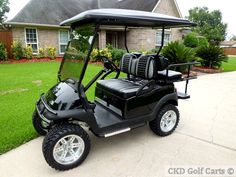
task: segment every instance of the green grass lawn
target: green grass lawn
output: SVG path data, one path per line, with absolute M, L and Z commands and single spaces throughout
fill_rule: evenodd
M 232 71 L 236 71 L 236 57 L 229 57 L 229 59 L 227 63 L 223 63 L 222 66 L 222 67 L 226 73 L 227 72 Z
M 44 63 L 36 63 L 14 64 L 4 64 L 0 65 L 0 154 L 10 150 L 36 137 L 37 135 L 32 125 L 31 121 L 31 117 L 33 112 L 35 108 L 35 103 L 38 99 L 40 94 L 45 92 L 57 83 L 57 73 L 59 66 L 59 62 L 48 62 Z M 87 82 L 96 74 L 101 70 L 101 66 L 93 65 L 89 65 L 86 75 L 85 82 Z M 94 85 L 87 93 L 89 99 L 92 100 L 94 97 Z

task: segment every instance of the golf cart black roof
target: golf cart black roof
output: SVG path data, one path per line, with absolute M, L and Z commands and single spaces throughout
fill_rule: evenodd
M 65 26 L 70 26 L 75 27 L 77 26 L 91 23 L 103 25 L 113 25 L 122 26 L 143 27 L 163 27 L 163 26 L 167 28 L 180 27 L 195 26 L 195 24 L 187 20 L 171 16 L 161 14 L 134 10 L 118 9 L 96 9 L 92 10 L 89 10 L 79 14 L 67 20 L 63 21 L 60 25 Z

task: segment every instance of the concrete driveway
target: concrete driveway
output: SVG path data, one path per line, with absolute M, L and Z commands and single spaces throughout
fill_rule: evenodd
M 166 168 L 171 165 L 186 166 L 186 165 L 219 166 L 225 166 L 236 165 L 236 72 L 227 73 L 201 76 L 190 83 L 189 91 L 191 94 L 191 100 L 180 100 L 179 104 L 179 108 L 181 115 L 181 121 L 179 126 L 174 134 L 165 138 L 161 138 L 156 136 L 146 127 L 106 139 L 100 139 L 90 134 L 92 146 L 89 156 L 82 165 L 72 170 L 65 172 L 59 172 L 54 170 L 49 167 L 43 158 L 41 147 L 43 138 L 41 137 L 5 154 L 0 157 L 0 177 L 48 177 L 55 176 L 60 177 L 64 176 L 77 177 L 164 177 L 166 173 Z M 178 84 L 178 88 L 182 88 L 183 84 Z

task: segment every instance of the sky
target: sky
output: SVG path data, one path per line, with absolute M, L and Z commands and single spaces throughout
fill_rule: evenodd
M 236 23 L 235 16 L 233 13 L 235 9 L 235 0 L 227 0 L 223 1 L 219 0 L 177 0 L 180 10 L 183 16 L 184 17 L 188 16 L 188 10 L 195 7 L 201 7 L 205 6 L 209 8 L 211 10 L 219 10 L 222 12 L 223 20 L 224 22 L 228 24 L 228 29 L 227 34 L 228 32 L 228 38 L 233 35 L 236 35 Z M 10 9 L 11 9 L 10 13 L 7 14 L 8 19 L 10 19 L 14 17 L 27 3 L 30 0 L 9 0 L 10 4 Z
M 222 12 L 223 22 L 228 24 L 227 33 L 228 33 L 227 37 L 229 38 L 233 35 L 236 35 L 236 25 L 235 14 L 233 13 L 235 10 L 235 0 L 212 0 L 177 0 L 180 10 L 183 16 L 183 17 L 188 16 L 188 10 L 194 7 L 204 7 L 204 6 L 208 7 L 210 11 L 215 10 L 219 10 Z

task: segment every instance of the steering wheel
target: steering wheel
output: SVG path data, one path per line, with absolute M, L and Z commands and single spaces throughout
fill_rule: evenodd
M 104 65 L 105 68 L 111 70 L 115 71 L 119 71 L 121 69 L 118 68 L 114 62 L 105 56 L 100 56 L 102 61 L 103 61 Z
M 118 78 L 120 74 L 120 70 L 113 61 L 108 58 L 109 57 L 104 56 L 100 56 L 100 57 L 104 64 L 104 67 L 109 70 L 103 77 L 104 78 L 108 75 L 114 71 L 117 72 L 116 78 Z

